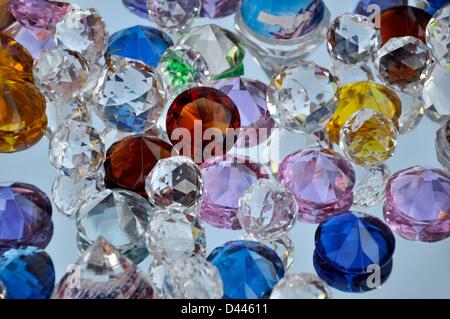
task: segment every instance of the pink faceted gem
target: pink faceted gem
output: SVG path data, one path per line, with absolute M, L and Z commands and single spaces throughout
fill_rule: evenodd
M 384 206 L 384 218 L 393 230 L 406 239 L 427 242 L 432 242 L 442 240 L 450 237 L 450 176 L 442 170 L 438 169 L 427 169 L 419 167 L 413 167 L 398 172 L 392 176 L 387 185 L 386 190 L 386 200 Z
M 236 229 L 241 228 L 237 215 L 239 200 L 243 193 L 259 179 L 268 179 L 269 175 L 264 168 L 260 165 L 251 161 L 245 157 L 234 157 L 227 155 L 211 158 L 204 162 L 201 166 L 204 182 L 204 190 L 203 201 L 200 213 L 201 219 L 207 223 L 217 228 Z
M 294 153 L 288 156 L 281 162 L 278 177 L 279 181 L 289 189 L 296 197 L 299 207 L 299 214 L 298 218 L 302 221 L 310 223 L 319 223 L 333 215 L 347 210 L 351 207 L 353 200 L 353 188 L 355 184 L 355 173 L 350 162 L 338 153 L 327 149 L 306 149 Z
M 65 2 L 61 2 L 41 0 L 9 0 L 8 9 L 15 19 L 27 27 L 35 27 L 49 29 L 55 29 L 56 24 L 63 19 L 70 4 Z

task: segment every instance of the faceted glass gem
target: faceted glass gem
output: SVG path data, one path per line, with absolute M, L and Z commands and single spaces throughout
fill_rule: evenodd
M 204 182 L 204 193 L 200 216 L 203 221 L 217 228 L 240 229 L 241 227 L 236 214 L 239 206 L 239 200 L 244 192 L 259 179 L 268 179 L 269 175 L 261 165 L 253 162 L 244 157 L 233 157 L 228 155 L 224 155 L 207 160 L 201 166 Z
M 122 131 L 139 133 L 146 131 L 156 124 L 166 102 L 166 98 L 161 77 L 153 68 L 137 61 L 117 56 L 112 56 L 110 60 L 109 66 L 104 85 L 99 88 L 97 95 L 97 111 L 100 118 L 109 126 Z
M 203 191 L 203 178 L 200 169 L 191 158 L 181 156 L 176 156 L 164 159 L 161 159 L 152 170 L 146 179 L 146 190 L 149 200 L 154 204 L 162 208 L 169 207 L 178 208 L 189 207 L 198 204 L 202 197 Z
M 146 26 L 137 25 L 132 27 L 120 30 L 113 34 L 109 39 L 108 52 L 111 56 L 115 55 L 137 60 L 156 68 L 161 57 L 168 48 L 173 45 L 173 42 L 167 34 L 155 28 Z
M 450 121 L 448 121 L 436 134 L 436 139 L 435 143 L 436 147 L 436 152 L 437 158 L 441 165 L 445 168 L 450 172 Z
M 384 217 L 386 221 L 394 231 L 404 238 L 411 240 L 426 242 L 433 242 L 445 239 L 450 236 L 450 176 L 442 170 L 436 169 L 427 169 L 419 167 L 413 167 L 398 172 L 391 177 L 386 188 L 386 200 L 384 206 Z
M 348 13 L 346 13 L 334 19 L 328 32 L 328 51 L 334 59 L 345 64 L 356 64 L 371 59 L 373 55 L 380 47 L 381 37 L 379 30 L 375 28 L 374 24 L 365 16 Z
M 438 10 L 428 24 L 426 31 L 426 41 L 427 45 L 430 49 L 432 54 L 435 59 L 441 66 L 446 67 L 450 66 L 450 6 L 446 6 L 439 10 Z
M 5 27 L 9 25 L 9 24 L 13 22 L 13 17 L 7 9 L 7 8 L 9 1 L 10 0 L 0 0 L 0 29 Z
M 422 85 L 428 76 L 431 63 L 431 55 L 426 45 L 419 39 L 412 37 L 403 37 L 401 38 L 392 38 L 387 42 L 383 46 L 376 54 L 375 59 L 375 65 L 378 75 L 386 84 L 403 91 L 414 94 L 421 90 Z
M 332 295 L 330 290 L 326 284 L 319 278 L 313 274 L 303 273 L 297 273 L 299 274 L 287 275 L 282 279 L 281 279 L 273 289 L 269 299 L 331 299 Z
M 223 296 L 223 283 L 219 272 L 216 267 L 202 257 L 197 255 L 196 255 L 189 258 L 176 260 L 172 263 L 168 265 L 167 270 L 163 278 L 163 283 L 162 290 L 163 298 L 170 299 L 221 299 Z
M 196 163 L 201 163 L 211 157 L 225 154 L 234 144 L 237 138 L 236 133 L 241 123 L 238 109 L 230 97 L 217 89 L 205 87 L 197 87 L 188 90 L 179 95 L 172 103 L 169 108 L 166 119 L 166 127 L 168 136 L 175 148 L 183 155 L 193 158 Z
M 68 120 L 61 125 L 53 135 L 50 141 L 49 154 L 51 164 L 57 169 L 59 173 L 76 179 L 88 177 L 95 175 L 100 168 L 104 161 L 105 153 L 105 147 L 99 135 L 94 128 L 84 123 L 70 120 Z
M 48 119 L 48 123 L 46 133 L 46 137 L 50 139 L 57 130 L 65 121 L 70 120 L 82 122 L 87 124 L 91 124 L 91 114 L 87 107 L 77 99 L 69 101 L 68 103 L 59 104 L 58 102 L 54 103 L 47 98 L 46 101 L 46 114 Z
M 245 47 L 242 41 L 232 32 L 213 24 L 209 24 L 201 26 L 194 27 L 181 36 L 179 43 L 193 48 L 201 54 L 205 60 L 212 77 L 216 80 L 230 77 L 234 77 L 243 75 L 244 71 L 243 61 L 245 56 Z
M 402 112 L 402 104 L 395 92 L 385 86 L 371 82 L 356 82 L 343 85 L 339 89 L 339 102 L 334 114 L 326 128 L 331 140 L 335 143 L 339 143 L 340 134 L 343 126 L 350 116 L 362 109 L 371 109 L 379 112 L 383 114 L 393 122 L 396 127 L 398 127 L 398 121 Z
M 0 254 L 4 251 L 10 248 L 17 248 L 23 246 L 33 246 L 45 249 L 53 235 L 52 208 L 50 200 L 45 193 L 33 185 L 22 183 L 14 183 L 10 184 L 0 184 Z
M 118 251 L 137 263 L 141 262 L 148 254 L 145 244 L 145 230 L 154 211 L 154 207 L 142 197 L 132 192 L 118 189 L 111 190 L 107 189 L 91 197 L 83 203 L 76 213 L 76 221 L 78 233 L 77 239 L 79 251 L 83 252 L 101 236 L 110 242 Z
M 399 120 L 399 134 L 406 134 L 414 130 L 419 124 L 423 118 L 425 114 L 425 107 L 422 95 L 422 90 L 420 90 L 418 97 L 416 92 L 414 96 L 400 91 L 396 91 L 396 93 L 400 99 L 402 104 L 402 112 L 401 116 Z
M 267 101 L 268 109 L 274 120 L 282 127 L 296 131 L 304 131 L 308 133 L 313 133 L 321 130 L 331 118 L 335 110 L 337 101 L 337 81 L 329 71 L 311 62 L 303 61 L 299 61 L 285 67 L 277 74 L 272 77 L 267 94 Z
M 0 32 L 0 73 L 1 77 L 7 77 L 12 79 L 16 78 L 20 78 L 24 80 L 31 81 L 32 79 L 33 59 L 29 52 L 24 46 L 19 43 L 12 37 L 6 34 Z
M 41 250 L 35 247 L 30 246 L 21 248 L 11 249 L 0 255 L 0 280 L 6 288 L 6 299 L 49 299 L 52 293 L 55 283 L 55 271 L 52 260 L 48 254 Z
M 52 296 L 53 299 L 154 299 L 154 294 L 153 289 L 151 285 L 140 272 L 135 264 L 125 257 L 102 237 L 100 237 L 84 252 L 76 263 L 72 265 L 58 283 Z
M 122 0 L 123 4 L 132 12 L 144 18 L 148 18 L 147 0 Z
M 160 159 L 169 157 L 176 154 L 176 152 L 172 154 L 172 146 L 165 142 L 160 138 L 142 135 L 134 135 L 125 138 L 115 143 L 108 149 L 104 165 L 105 171 L 105 185 L 109 188 L 121 188 L 133 191 L 143 196 L 146 196 L 145 185 L 145 180 L 150 172 Z
M 294 195 L 284 186 L 276 182 L 265 179 L 260 179 L 245 191 L 239 201 L 239 207 L 237 216 L 243 229 L 251 236 L 259 240 L 272 240 L 277 239 L 287 234 L 290 229 L 294 226 L 298 212 L 298 207 Z
M 379 219 L 369 215 L 348 211 L 332 217 L 320 224 L 315 233 L 315 239 L 316 251 L 319 256 L 332 267 L 344 272 L 353 273 L 365 273 L 370 271 L 370 266 L 375 265 L 381 267 L 387 264 L 391 259 L 395 249 L 395 238 L 388 226 Z
M 299 207 L 299 213 L 298 218 L 302 221 L 312 223 L 318 223 L 340 212 L 347 210 L 351 207 L 353 200 L 353 188 L 355 184 L 355 174 L 351 163 L 338 153 L 332 151 L 327 149 L 306 149 L 294 153 L 285 158 L 280 165 L 278 177 L 279 181 L 289 189 L 293 193 L 297 200 Z
M 33 84 L 19 79 L 11 80 L 5 79 L 0 76 L 0 153 L 5 153 L 21 151 L 27 149 L 38 142 L 44 136 L 47 126 L 46 105 L 45 98 Z
M 380 112 L 369 109 L 362 109 L 351 116 L 344 125 L 341 131 L 340 146 L 346 156 L 356 164 L 364 166 L 371 166 L 380 164 L 388 159 L 393 155 L 397 145 L 397 140 L 398 132 L 392 121 Z
M 151 256 L 156 260 L 160 262 L 183 260 L 188 257 L 197 254 L 204 255 L 206 246 L 205 231 L 197 216 L 186 210 L 184 211 L 170 208 L 155 211 L 151 218 L 146 232 L 147 246 Z
M 446 67 L 442 67 L 438 64 L 435 64 L 431 71 L 429 78 L 426 81 L 424 85 L 422 94 L 425 106 L 427 113 L 433 120 L 438 121 L 444 121 L 450 118 L 450 104 L 448 103 L 449 99 L 449 91 L 447 85 L 450 80 L 450 70 Z
M 370 167 L 355 167 L 356 175 L 356 184 L 354 188 L 354 192 L 353 207 L 359 209 L 365 209 L 376 206 L 384 201 L 386 185 L 391 175 L 391 173 L 387 165 L 384 164 Z
M 202 0 L 201 16 L 213 19 L 227 16 L 235 13 L 238 4 L 238 0 Z
M 40 28 L 54 29 L 57 23 L 63 19 L 69 7 L 69 3 L 65 2 L 34 0 L 10 0 L 8 6 L 8 10 L 14 17 L 17 20 L 26 27 L 31 28 L 35 27 Z
M 206 62 L 200 54 L 193 49 L 183 46 L 177 46 L 166 49 L 167 50 L 161 58 L 158 65 L 157 70 L 161 76 L 166 90 L 169 94 L 176 95 L 182 92 L 183 89 L 186 84 L 195 83 L 204 83 L 208 82 L 210 77 Z
M 201 0 L 147 0 L 147 6 L 150 19 L 154 21 L 160 28 L 170 30 L 180 31 L 190 26 L 199 15 L 201 7 Z
M 219 270 L 224 286 L 224 299 L 263 299 L 269 297 L 272 289 L 277 283 L 284 276 L 285 272 L 282 262 L 276 253 L 268 247 L 258 242 L 246 241 L 234 241 L 227 243 L 223 246 L 217 248 L 208 256 L 208 260 Z
M 105 54 L 108 41 L 109 35 L 106 25 L 102 18 L 95 9 L 80 9 L 72 5 L 64 18 L 64 19 L 57 24 L 55 36 L 56 41 L 59 46 L 78 53 L 90 63 L 98 62 L 103 56 Z

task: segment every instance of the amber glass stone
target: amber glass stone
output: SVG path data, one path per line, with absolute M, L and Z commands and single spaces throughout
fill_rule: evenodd
M 172 146 L 159 138 L 145 135 L 134 135 L 125 138 L 112 145 L 108 150 L 106 156 L 106 160 L 104 164 L 105 172 L 105 185 L 109 188 L 118 188 L 130 190 L 146 197 L 145 184 L 145 180 L 147 176 L 160 159 L 167 158 L 172 155 Z
M 28 81 L 32 81 L 32 77 L 33 59 L 28 50 L 11 37 L 0 32 L 0 77 L 4 78 L 7 77 L 13 79 L 19 77 L 23 79 Z
M 45 133 L 47 127 L 46 106 L 46 101 L 44 97 L 35 86 L 28 82 L 20 79 L 13 80 L 4 78 L 0 76 L 0 152 L 13 152 L 25 150 L 39 141 Z
M 188 90 L 180 94 L 172 103 L 168 111 L 166 122 L 166 127 L 169 138 L 180 154 L 193 158 L 195 162 L 199 164 L 213 156 L 224 155 L 233 146 L 237 139 L 237 135 L 240 124 L 240 117 L 238 108 L 228 96 L 222 92 L 216 89 L 207 87 L 197 87 Z
M 7 7 L 9 0 L 0 0 L 0 29 L 2 29 L 8 26 L 14 20 L 12 16 L 9 12 L 7 8 Z
M 383 45 L 390 39 L 395 37 L 412 36 L 420 39 L 426 44 L 425 36 L 426 28 L 431 17 L 431 15 L 425 11 L 419 8 L 410 6 L 400 6 L 384 10 L 381 14 L 380 20 L 382 43 Z

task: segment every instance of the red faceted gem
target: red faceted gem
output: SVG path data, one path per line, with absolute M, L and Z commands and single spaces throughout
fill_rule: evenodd
M 147 176 L 159 160 L 163 158 L 167 158 L 173 155 L 172 152 L 173 147 L 159 138 L 155 137 L 140 135 L 134 135 L 125 138 L 115 143 L 108 149 L 104 165 L 105 169 L 105 185 L 109 188 L 118 188 L 130 190 L 146 197 L 145 184 L 145 180 Z
M 169 138 L 180 154 L 193 158 L 199 164 L 214 156 L 223 155 L 230 150 L 237 140 L 238 130 L 240 126 L 240 117 L 238 108 L 228 96 L 222 92 L 216 89 L 207 87 L 197 87 L 188 90 L 180 94 L 172 103 L 168 111 L 166 122 L 166 127 Z

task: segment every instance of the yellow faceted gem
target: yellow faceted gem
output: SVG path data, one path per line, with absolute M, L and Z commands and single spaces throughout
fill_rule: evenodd
M 0 33 L 0 77 L 3 78 L 7 77 L 13 79 L 19 77 L 23 79 L 32 82 L 32 75 L 33 59 L 28 50 L 8 35 Z
M 13 80 L 0 77 L 0 152 L 5 153 L 25 150 L 39 141 L 45 133 L 47 125 L 46 106 L 46 101 L 44 97 L 32 83 L 18 79 Z
M 346 156 L 358 165 L 365 166 L 372 166 L 380 164 L 392 156 L 397 145 L 398 130 L 388 118 L 380 112 L 368 109 L 364 109 L 357 112 L 350 117 L 342 129 L 340 140 L 340 146 Z
M 401 115 L 401 101 L 395 92 L 383 85 L 371 82 L 357 82 L 346 84 L 339 88 L 339 101 L 335 112 L 332 118 L 326 128 L 331 140 L 338 145 L 341 129 L 350 116 L 362 109 L 369 109 L 377 111 L 383 114 L 394 123 L 395 127 L 398 128 L 398 121 Z

